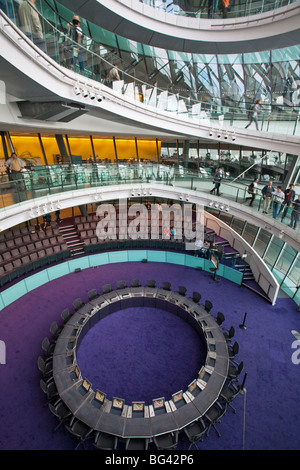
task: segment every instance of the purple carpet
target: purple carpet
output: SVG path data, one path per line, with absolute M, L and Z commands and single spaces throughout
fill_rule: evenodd
M 114 396 L 122 398 L 129 404 L 133 401 L 143 400 L 147 404 L 152 404 L 152 399 L 164 396 L 166 400 L 172 399 L 172 394 L 182 389 L 186 390 L 188 385 L 197 375 L 206 358 L 206 346 L 193 327 L 179 317 L 171 313 L 160 309 L 146 307 L 142 308 L 128 308 L 114 313 L 99 321 L 85 336 L 81 343 L 77 353 L 77 360 L 82 376 L 87 377 L 95 388 L 105 391 L 107 398 L 111 400 Z
M 42 353 L 41 342 L 45 336 L 50 337 L 49 328 L 53 320 L 60 321 L 60 313 L 66 307 L 72 310 L 72 301 L 79 296 L 86 302 L 89 289 L 96 288 L 100 291 L 103 284 L 110 283 L 115 289 L 117 280 L 139 278 L 144 285 L 148 279 L 156 279 L 159 286 L 164 281 L 171 281 L 173 290 L 184 284 L 188 289 L 187 296 L 196 290 L 202 294 L 203 300 L 208 299 L 214 304 L 212 314 L 222 311 L 226 318 L 224 326 L 228 328 L 232 325 L 236 328 L 236 339 L 240 345 L 238 359 L 244 361 L 247 374 L 246 394 L 238 396 L 234 403 L 236 415 L 229 408 L 218 427 L 222 437 L 217 436 L 214 430 L 198 446 L 202 449 L 230 449 L 285 450 L 300 449 L 298 418 L 300 386 L 299 375 L 300 365 L 292 363 L 292 344 L 295 340 L 291 333 L 293 329 L 300 331 L 300 315 L 294 302 L 287 298 L 279 298 L 274 307 L 256 294 L 247 289 L 239 287 L 224 278 L 217 283 L 213 282 L 209 273 L 179 266 L 157 263 L 123 263 L 83 270 L 51 282 L 29 293 L 0 312 L 1 320 L 0 339 L 5 341 L 7 349 L 7 365 L 0 365 L 0 449 L 10 450 L 49 449 L 65 450 L 75 448 L 72 439 L 60 429 L 54 434 L 56 420 L 45 405 L 45 397 L 39 386 L 40 374 L 37 367 L 37 358 Z M 170 377 L 179 381 L 168 389 L 169 374 L 160 374 L 157 386 L 167 394 L 184 381 L 189 381 L 189 376 Z M 153 349 L 165 341 L 165 312 L 157 312 L 157 323 L 162 324 L 162 329 L 157 329 L 157 335 L 152 340 Z M 186 349 L 179 350 L 190 367 L 190 346 L 194 344 L 193 332 L 186 330 L 184 342 Z M 116 375 L 107 378 L 106 387 L 112 386 L 110 394 L 120 385 Z M 136 337 L 132 330 L 130 350 L 132 356 Z M 246 331 L 239 328 L 247 311 Z M 180 438 L 179 449 L 187 449 L 187 442 Z M 143 321 L 150 324 L 149 313 L 145 311 Z M 128 392 L 128 400 L 132 400 L 131 392 L 119 388 L 120 394 Z M 133 321 L 135 312 L 131 311 L 132 319 L 127 316 L 126 321 Z M 197 369 L 201 351 L 193 366 Z M 108 335 L 110 328 L 104 333 L 104 323 L 102 334 Z M 138 370 L 139 378 L 144 371 Z M 82 361 L 81 368 L 87 367 Z M 114 341 L 119 341 L 114 335 Z

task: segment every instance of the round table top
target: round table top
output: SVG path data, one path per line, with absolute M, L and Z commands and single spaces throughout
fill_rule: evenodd
M 229 362 L 228 347 L 221 329 L 213 317 L 200 305 L 176 292 L 159 288 L 141 287 L 128 287 L 100 295 L 87 303 L 74 313 L 65 325 L 56 342 L 53 357 L 53 376 L 60 397 L 76 418 L 83 422 L 92 429 L 124 438 L 144 437 L 149 438 L 167 433 L 181 430 L 189 424 L 203 416 L 218 398 L 227 376 Z M 205 363 L 187 389 L 174 393 L 171 400 L 155 399 L 151 405 L 145 405 L 143 401 L 126 404 L 122 398 L 107 399 L 105 391 L 93 390 L 88 378 L 82 376 L 76 361 L 76 349 L 85 334 L 95 323 L 115 311 L 134 306 L 152 306 L 170 311 L 189 322 L 205 340 L 207 348 L 207 354 Z

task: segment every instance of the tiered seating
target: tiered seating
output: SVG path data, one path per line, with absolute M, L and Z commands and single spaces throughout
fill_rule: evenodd
M 0 287 L 5 284 L 26 273 L 50 263 L 63 259 L 69 256 L 69 249 L 54 222 L 45 233 L 44 231 L 36 232 L 33 226 L 17 229 L 9 230 L 0 234 Z
M 97 225 L 101 218 L 93 214 L 87 216 L 75 217 L 74 222 L 75 226 L 80 238 L 84 243 L 86 247 L 90 245 L 102 245 L 113 240 L 109 233 L 107 233 L 107 240 L 100 241 L 96 233 Z M 159 238 L 162 243 L 166 245 L 170 241 L 174 244 L 174 240 L 163 239 L 163 234 L 164 228 L 161 218 L 159 221 L 151 220 L 151 215 L 149 211 L 148 218 L 142 215 L 140 218 L 142 222 L 142 228 L 136 236 L 136 240 L 129 236 L 126 237 L 128 242 L 134 247 L 136 241 L 141 240 L 145 241 L 151 239 L 151 227 L 154 232 L 157 231 L 158 235 L 152 240 L 153 242 Z M 128 226 L 131 221 L 135 219 L 136 215 L 130 216 L 126 214 L 126 218 L 122 217 L 122 215 L 116 210 L 116 238 L 119 239 L 118 235 L 123 226 Z M 174 214 L 170 213 L 170 225 L 175 224 Z M 114 246 L 117 245 L 115 241 Z

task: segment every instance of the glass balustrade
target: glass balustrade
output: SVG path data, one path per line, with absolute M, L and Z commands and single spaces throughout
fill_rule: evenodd
M 243 1 L 231 0 L 225 4 L 229 6 L 225 9 L 222 0 L 206 0 L 202 1 L 184 0 L 165 0 L 138 0 L 143 4 L 173 15 L 201 18 L 234 18 L 255 15 L 274 10 L 292 3 L 297 0 L 255 0 Z M 132 7 L 134 10 L 134 2 L 132 2 Z
M 53 204 L 53 211 L 57 210 L 63 192 L 86 188 L 95 188 L 95 194 L 101 194 L 101 188 L 110 185 L 131 184 L 133 189 L 136 185 L 143 185 L 151 190 L 151 184 L 161 184 L 181 189 L 183 201 L 187 200 L 187 191 L 199 191 L 205 193 L 209 193 L 213 186 L 211 177 L 196 171 L 180 171 L 176 168 L 158 164 L 114 164 L 105 165 L 94 163 L 78 165 L 53 165 L 45 167 L 34 167 L 30 170 L 26 169 L 22 174 L 22 178 L 18 181 L 10 181 L 8 175 L 2 175 L 0 185 L 0 213 L 14 204 L 21 205 L 25 201 L 31 200 L 36 202 L 29 213 L 33 220 L 45 214 L 45 207 L 38 201 L 41 196 L 51 196 L 51 204 Z M 206 210 L 222 220 L 244 238 L 267 264 L 272 271 L 284 292 L 298 302 L 299 268 L 298 254 L 295 249 L 289 247 L 280 239 L 272 236 L 269 231 L 258 227 L 249 222 L 231 214 L 230 207 L 232 201 L 244 204 L 247 193 L 247 184 L 234 182 L 228 178 L 223 178 L 221 185 L 221 197 L 219 201 L 209 196 Z M 142 203 L 159 201 L 156 197 L 141 194 L 135 201 Z M 262 199 L 259 190 L 255 200 L 253 210 L 260 210 Z M 290 213 L 284 221 L 290 223 Z M 99 200 L 95 198 L 94 204 L 100 204 Z M 73 205 L 76 206 L 76 197 L 74 196 Z M 270 212 L 269 216 L 271 224 L 273 219 Z M 50 208 L 48 203 L 46 211 Z
M 248 101 L 233 105 L 224 106 L 221 99 L 217 97 L 207 101 L 206 97 L 200 100 L 192 94 L 185 96 L 151 85 L 131 74 L 124 72 L 121 68 L 115 67 L 94 50 L 94 42 L 86 35 L 80 50 L 84 67 L 83 71 L 78 60 L 74 61 L 72 68 L 76 72 L 81 73 L 84 77 L 78 76 L 78 85 L 74 90 L 74 101 L 77 93 L 86 93 L 97 98 L 97 81 L 106 86 L 112 88 L 114 92 L 140 105 L 141 112 L 145 109 L 158 111 L 163 116 L 173 116 L 180 120 L 188 121 L 193 125 L 211 126 L 214 130 L 221 135 L 227 132 L 233 133 L 234 128 L 244 129 L 249 122 L 252 104 Z M 259 111 L 257 121 L 257 130 L 277 134 L 300 136 L 300 129 L 298 125 L 299 117 L 299 109 L 298 85 L 295 81 L 294 90 L 274 104 L 264 102 Z M 64 67 L 68 66 L 65 50 L 65 44 L 71 41 L 73 50 L 77 49 L 75 42 L 71 40 L 66 33 L 67 25 L 63 31 L 54 26 L 61 23 L 61 17 L 51 10 L 53 23 L 38 13 L 44 34 L 42 43 L 33 36 L 27 33 L 31 40 L 44 50 L 48 56 Z M 19 27 L 20 23 L 14 4 L 5 0 L 7 8 L 11 4 L 10 15 L 14 23 Z M 113 67 L 117 72 L 117 79 L 107 82 L 107 75 Z M 252 122 L 249 129 L 255 130 L 256 122 Z

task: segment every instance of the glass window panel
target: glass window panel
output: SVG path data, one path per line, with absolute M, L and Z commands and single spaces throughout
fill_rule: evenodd
M 276 237 L 274 237 L 266 252 L 264 256 L 264 260 L 269 267 L 273 267 L 282 248 L 284 244 L 284 242 L 280 239 Z
M 257 226 L 247 223 L 243 234 L 243 238 L 252 246 L 254 242 L 256 236 L 259 229 Z
M 267 231 L 263 229 L 261 229 L 259 234 L 254 246 L 254 248 L 260 257 L 261 256 L 262 256 L 271 237 L 271 234 Z
M 280 277 L 281 277 L 285 276 L 294 260 L 297 253 L 295 249 L 294 249 L 290 246 L 286 246 L 283 251 L 283 252 L 277 262 L 273 269 L 273 273 L 275 274 L 275 273 Z
M 237 232 L 237 233 L 241 234 L 242 231 L 245 223 L 245 221 L 236 217 L 233 217 L 233 222 L 232 220 L 231 228 Z
M 296 261 L 293 267 L 290 272 L 289 271 L 287 278 L 292 281 L 291 282 L 297 286 L 300 284 L 300 260 L 299 253 Z
M 220 220 L 221 220 L 226 223 L 226 224 L 230 226 L 231 221 L 233 216 L 227 213 L 223 212 L 221 212 L 219 216 Z

